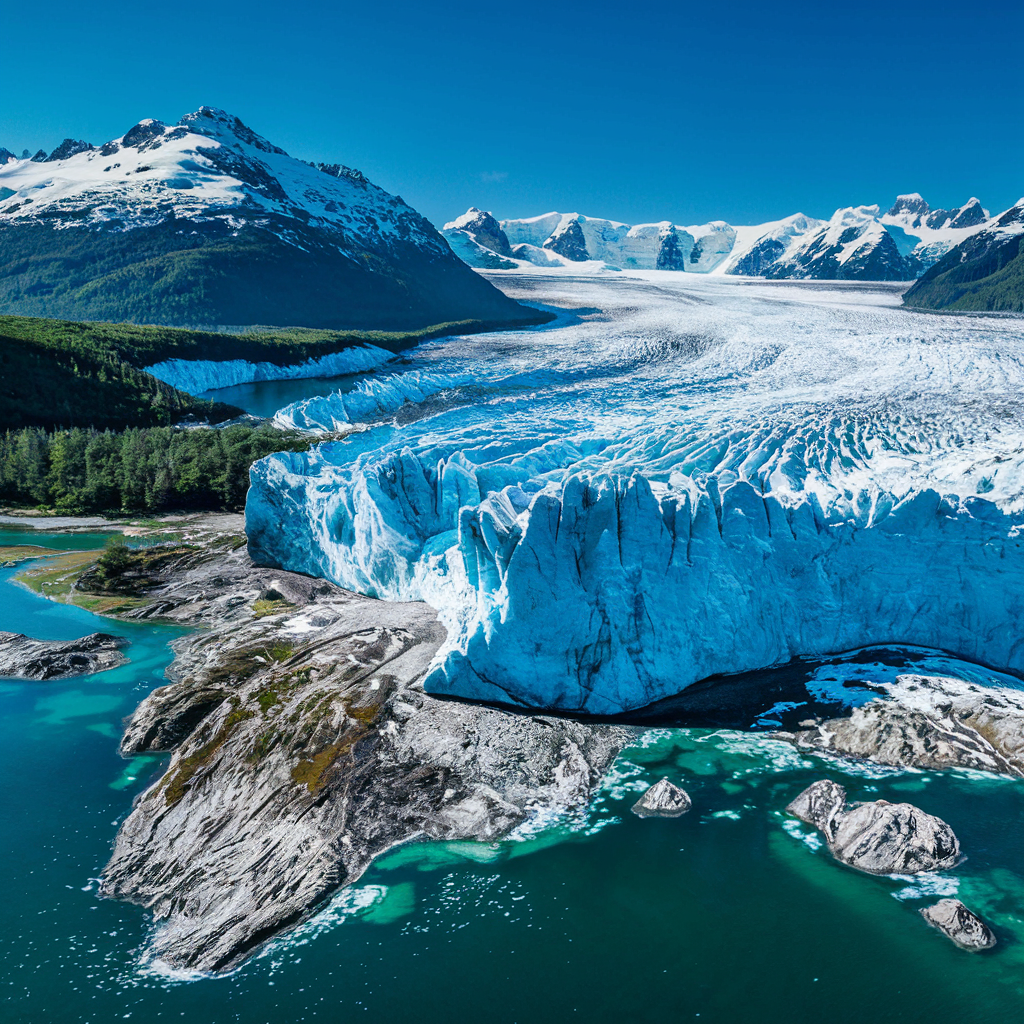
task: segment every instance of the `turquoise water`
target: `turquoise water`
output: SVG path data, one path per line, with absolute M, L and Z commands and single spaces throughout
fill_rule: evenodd
M 623 755 L 589 814 L 500 844 L 413 843 L 392 852 L 307 926 L 276 942 L 229 978 L 186 981 L 162 975 L 140 963 L 148 925 L 141 909 L 97 899 L 94 881 L 131 802 L 164 763 L 162 758 L 119 759 L 116 750 L 121 720 L 161 678 L 175 630 L 110 622 L 16 588 L 0 571 L 0 626 L 54 638 L 105 629 L 131 638 L 129 666 L 65 683 L 0 681 L 0 828 L 0 875 L 6 883 L 0 925 L 0 1020 L 12 1024 L 149 1020 L 282 1024 L 301 1021 L 536 1022 L 818 1022 L 1015 1021 L 1024 1007 L 1024 784 L 967 773 L 899 772 L 850 766 L 846 772 L 758 733 L 705 729 L 656 729 Z M 825 774 L 845 782 L 853 799 L 907 799 L 951 822 L 968 858 L 956 871 L 912 882 L 863 876 L 833 863 L 813 832 L 778 813 L 804 785 Z M 1001 943 L 991 954 L 968 955 L 928 928 L 915 912 L 925 898 L 954 892 L 993 922 Z M 637 819 L 627 809 L 646 785 L 665 774 L 683 782 L 693 799 L 694 811 L 676 820 Z

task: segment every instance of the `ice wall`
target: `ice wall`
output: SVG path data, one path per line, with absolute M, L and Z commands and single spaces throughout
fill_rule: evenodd
M 627 479 L 581 475 L 530 494 L 514 484 L 483 496 L 475 469 L 456 457 L 429 470 L 405 452 L 353 491 L 320 470 L 316 495 L 307 490 L 302 455 L 279 455 L 256 466 L 247 519 L 253 557 L 329 576 L 351 588 L 386 598 L 422 596 L 440 607 L 452 634 L 446 656 L 426 681 L 429 691 L 538 707 L 607 713 L 643 706 L 711 675 L 768 667 L 790 659 L 888 643 L 933 647 L 1004 670 L 1024 670 L 1024 556 L 1018 520 L 983 498 L 957 499 L 926 489 L 900 501 L 885 493 L 861 494 L 824 511 L 813 494 L 783 500 L 740 481 L 720 493 L 714 476 L 683 488 L 654 487 L 639 473 Z
M 346 349 L 300 363 L 281 366 L 270 362 L 252 362 L 245 360 L 167 360 L 145 368 L 147 372 L 169 385 L 191 394 L 200 394 L 206 391 L 259 381 L 323 377 L 332 377 L 373 370 L 394 358 L 394 354 L 374 345 L 365 345 Z

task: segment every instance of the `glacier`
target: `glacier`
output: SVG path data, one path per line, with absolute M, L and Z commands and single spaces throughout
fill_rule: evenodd
M 396 357 L 393 353 L 372 344 L 364 344 L 298 363 L 282 365 L 264 361 L 252 362 L 243 359 L 227 360 L 198 360 L 176 359 L 167 360 L 145 367 L 146 372 L 167 384 L 190 394 L 197 395 L 207 391 L 260 381 L 297 379 L 318 377 L 327 378 L 375 370 Z
M 565 311 L 549 328 L 436 340 L 420 347 L 400 372 L 380 375 L 352 390 L 279 411 L 277 420 L 318 431 L 359 423 L 362 429 L 302 453 L 281 453 L 254 464 L 246 512 L 250 551 L 258 561 L 330 578 L 344 587 L 386 599 L 423 599 L 439 609 L 450 636 L 424 684 L 429 691 L 528 707 L 605 714 L 641 707 L 703 679 L 881 643 L 934 648 L 1002 670 L 1024 672 L 1020 626 L 1024 609 L 1024 426 L 1024 319 L 926 315 L 898 308 L 898 287 L 755 282 L 652 271 L 599 279 L 504 274 L 501 282 L 516 296 Z

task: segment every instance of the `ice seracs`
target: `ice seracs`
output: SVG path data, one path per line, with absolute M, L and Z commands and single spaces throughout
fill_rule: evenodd
M 1024 671 L 1017 635 L 1024 610 L 1024 549 L 1018 546 L 1024 506 L 1024 433 L 1019 426 L 1024 359 L 1017 320 L 908 315 L 895 291 L 744 284 L 708 275 L 646 281 L 618 276 L 567 281 L 552 274 L 535 297 L 602 312 L 552 330 L 502 334 L 500 356 L 480 339 L 437 341 L 421 349 L 422 366 L 281 411 L 281 423 L 328 431 L 357 421 L 368 427 L 342 444 L 274 456 L 253 466 L 247 513 L 250 545 L 262 561 L 310 573 L 379 597 L 426 600 L 441 611 L 450 636 L 426 683 L 436 692 L 531 707 L 614 714 L 676 694 L 698 680 L 881 643 L 931 647 L 1011 672 Z

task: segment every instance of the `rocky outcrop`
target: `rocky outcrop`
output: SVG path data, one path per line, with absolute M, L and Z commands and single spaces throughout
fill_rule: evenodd
M 677 817 L 690 810 L 692 805 L 689 795 L 681 788 L 673 784 L 666 777 L 651 786 L 632 807 L 632 812 L 640 817 Z
M 846 806 L 846 792 L 844 787 L 830 780 L 819 780 L 800 793 L 786 808 L 787 812 L 795 816 L 823 832 L 830 843 L 834 839 L 837 822 Z
M 560 224 L 550 236 L 543 242 L 543 247 L 571 261 L 583 262 L 590 259 L 583 231 L 577 219 L 569 219 Z
M 126 639 L 105 633 L 95 633 L 74 641 L 51 641 L 35 640 L 24 635 L 10 632 L 0 632 L 0 676 L 39 680 L 49 680 L 96 673 L 125 664 L 128 660 L 122 651 L 129 644 Z
M 908 803 L 893 803 L 883 800 L 847 805 L 845 788 L 836 783 L 821 779 L 804 791 L 787 807 L 787 811 L 821 829 L 835 858 L 850 866 L 872 874 L 914 874 L 924 871 L 938 871 L 955 866 L 961 859 L 959 843 L 948 823 Z
M 908 675 L 898 677 L 895 683 L 882 683 L 875 687 L 885 695 L 852 710 L 849 717 L 807 722 L 796 734 L 780 734 L 800 747 L 864 759 L 883 764 L 932 769 L 961 767 L 1024 778 L 1024 691 L 1008 687 L 988 687 L 954 678 Z
M 500 224 L 491 213 L 471 207 L 467 212 L 455 220 L 444 225 L 444 233 L 457 230 L 465 232 L 479 245 L 501 256 L 512 257 L 512 251 L 507 237 Z
M 445 632 L 426 605 L 375 602 L 306 576 L 254 567 L 241 547 L 206 538 L 203 557 L 192 552 L 178 567 L 162 562 L 160 582 L 146 581 L 147 604 L 131 613 L 211 627 L 176 640 L 171 684 L 146 697 L 127 725 L 122 751 L 175 750 L 166 773 L 140 797 L 121 828 L 103 877 L 102 892 L 150 908 L 157 921 L 150 952 L 174 967 L 213 972 L 234 965 L 274 933 L 311 915 L 337 888 L 355 881 L 379 853 L 412 838 L 495 840 L 537 812 L 584 808 L 597 781 L 632 733 L 623 727 L 587 724 L 435 699 L 423 692 L 421 679 Z
M 957 945 L 964 949 L 975 951 L 987 949 L 996 945 L 996 937 L 989 927 L 960 901 L 951 897 L 919 910 L 927 922 L 947 936 Z
M 82 140 L 77 140 L 70 138 L 65 138 L 61 144 L 50 153 L 45 162 L 54 162 L 67 159 L 79 153 L 91 151 L 95 149 L 93 145 Z
M 894 803 L 878 800 L 855 805 L 840 816 L 830 848 L 837 859 L 860 870 L 875 874 L 914 874 L 924 871 L 937 871 L 955 866 L 961 859 L 959 843 L 948 823 L 907 803 Z

